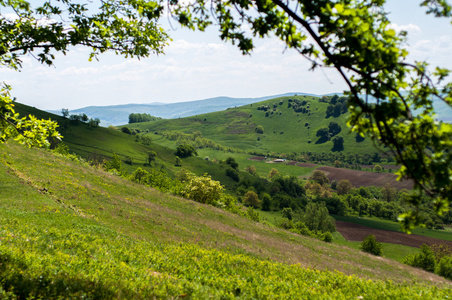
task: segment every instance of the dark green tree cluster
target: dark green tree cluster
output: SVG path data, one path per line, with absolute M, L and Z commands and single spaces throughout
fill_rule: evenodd
M 317 144 L 324 143 L 330 140 L 334 137 L 341 132 L 342 128 L 341 127 L 338 123 L 334 122 L 330 122 L 327 129 L 327 127 L 321 128 L 316 132 L 316 136 L 320 138 L 316 141 Z M 343 144 L 343 139 L 342 142 Z
M 254 177 L 253 178 L 247 177 L 243 178 L 239 183 L 236 192 L 239 195 L 244 196 L 246 192 L 251 190 L 257 193 L 261 200 L 262 210 L 269 211 L 278 211 L 287 208 L 291 208 L 294 210 L 305 207 L 307 200 L 305 189 L 295 176 L 283 176 L 277 172 L 270 180 Z
M 293 99 L 289 99 L 288 102 L 288 108 L 292 108 L 294 111 L 295 112 L 299 113 L 308 114 L 311 112 L 309 102 L 305 100 Z
M 326 112 L 326 118 L 333 117 L 337 118 L 338 117 L 342 114 L 344 114 L 348 112 L 348 97 L 339 97 L 338 95 L 334 95 L 330 100 Z
M 192 146 L 188 144 L 183 144 L 178 146 L 177 146 L 175 155 L 178 157 L 182 158 L 186 158 L 194 156 L 196 156 L 199 154 L 195 151 L 197 150 Z
M 133 113 L 129 114 L 129 124 L 141 122 L 146 122 L 159 120 L 163 119 L 160 117 L 156 117 L 146 113 Z

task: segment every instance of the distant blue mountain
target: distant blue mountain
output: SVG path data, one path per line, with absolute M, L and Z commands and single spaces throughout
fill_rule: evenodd
M 132 104 L 105 106 L 91 106 L 73 110 L 70 111 L 70 114 L 85 114 L 92 118 L 99 118 L 101 121 L 101 126 L 118 125 L 128 124 L 128 114 L 135 113 L 146 113 L 154 116 L 168 119 L 191 116 L 201 114 L 224 110 L 231 107 L 241 106 L 266 100 L 279 97 L 286 96 L 301 95 L 316 96 L 318 95 L 303 93 L 287 93 L 285 94 L 255 98 L 241 98 L 219 97 L 193 101 L 166 104 L 164 103 L 136 104 Z M 48 111 L 57 114 L 61 114 L 61 111 Z
M 118 125 L 128 124 L 128 114 L 135 113 L 146 113 L 158 117 L 169 119 L 184 117 L 224 110 L 231 107 L 241 106 L 283 96 L 303 95 L 320 97 L 324 95 L 318 95 L 298 92 L 255 98 L 242 98 L 218 97 L 201 100 L 166 104 L 157 102 L 148 104 L 133 104 L 102 106 L 91 106 L 73 110 L 70 111 L 70 114 L 85 114 L 92 118 L 99 118 L 101 121 L 101 126 Z M 445 122 L 452 123 L 452 108 L 441 100 L 434 100 L 434 106 L 437 113 L 436 118 Z M 57 114 L 61 114 L 61 111 L 48 111 Z M 334 93 L 326 94 L 328 96 L 334 95 Z M 342 95 L 340 92 L 336 94 Z M 374 99 L 369 100 L 374 102 Z

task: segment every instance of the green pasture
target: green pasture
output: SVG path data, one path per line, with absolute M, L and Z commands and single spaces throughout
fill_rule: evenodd
M 281 154 L 299 153 L 303 151 L 322 152 L 330 152 L 333 146 L 332 140 L 321 144 L 316 143 L 317 139 L 316 134 L 317 130 L 323 127 L 328 127 L 329 122 L 336 122 L 341 125 L 343 131 L 338 135 L 344 138 L 344 153 L 349 152 L 353 154 L 372 153 L 377 152 L 370 141 L 356 143 L 354 134 L 350 134 L 346 125 L 348 113 L 336 118 L 332 117 L 326 118 L 326 109 L 329 104 L 319 102 L 318 98 L 307 96 L 294 96 L 292 97 L 283 97 L 217 112 L 183 118 L 163 120 L 151 122 L 129 124 L 127 127 L 153 132 L 164 131 L 180 131 L 186 133 L 201 132 L 203 136 L 225 146 L 233 147 L 247 151 L 258 151 L 266 154 L 274 152 Z M 288 99 L 296 99 L 309 101 L 311 114 L 295 113 L 292 108 L 288 108 Z M 256 109 L 262 105 L 272 105 L 278 103 L 283 99 L 283 104 L 276 107 L 274 113 L 266 117 L 266 112 Z M 259 124 L 265 129 L 263 134 L 256 133 L 255 129 Z

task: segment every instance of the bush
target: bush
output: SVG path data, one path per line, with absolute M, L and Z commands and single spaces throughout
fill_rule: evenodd
M 240 180 L 239 174 L 238 171 L 232 168 L 227 168 L 225 174 L 226 172 L 226 176 L 230 177 L 233 180 L 237 182 L 241 181 Z
M 257 194 L 253 191 L 247 191 L 244 197 L 244 201 L 243 202 L 245 206 L 250 206 L 256 208 L 260 207 L 261 202 Z
M 430 247 L 429 247 L 425 244 L 424 243 L 421 247 L 421 253 L 406 257 L 403 261 L 403 263 L 410 265 L 414 267 L 420 268 L 430 272 L 434 272 L 435 270 L 436 265 L 435 256 L 433 252 Z
M 126 127 L 122 127 L 121 130 L 122 132 L 127 134 L 131 135 L 132 133 L 130 129 Z
M 188 144 L 184 144 L 177 146 L 175 155 L 179 157 L 180 158 L 185 158 L 193 156 L 197 156 L 198 154 L 193 146 L 192 146 Z
M 245 216 L 249 219 L 253 221 L 259 222 L 260 220 L 259 215 L 260 214 L 251 207 L 249 207 L 246 212 Z
M 450 280 L 452 280 L 452 257 L 448 256 L 443 256 L 445 257 L 442 257 L 438 264 L 437 269 L 437 274 L 446 278 Z
M 189 180 L 186 185 L 184 191 L 182 192 L 183 196 L 198 202 L 208 204 L 213 204 L 218 201 L 223 194 L 224 187 L 220 183 L 219 181 L 212 180 L 211 177 L 206 174 L 203 176 L 196 176 L 193 174 L 189 174 Z
M 331 233 L 330 232 L 326 232 L 322 234 L 322 239 L 324 242 L 331 243 L 333 239 L 333 237 Z
M 373 235 L 369 235 L 365 237 L 360 247 L 361 250 L 365 252 L 370 253 L 374 255 L 380 256 L 382 253 L 382 244 L 376 240 L 375 236 Z

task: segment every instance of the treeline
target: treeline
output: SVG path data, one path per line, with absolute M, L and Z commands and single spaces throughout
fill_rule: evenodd
M 337 95 L 335 95 L 328 99 L 327 97 L 327 102 L 329 102 L 329 104 L 326 111 L 326 118 L 333 117 L 338 117 L 342 114 L 344 114 L 348 112 L 348 97 L 340 97 Z
M 163 119 L 160 117 L 156 117 L 146 113 L 133 113 L 129 114 L 129 124 L 141 122 L 146 122 L 159 120 Z
M 400 215 L 414 209 L 410 201 L 412 197 L 412 192 L 405 189 L 397 190 L 388 184 L 381 188 L 372 186 L 355 188 L 348 180 L 343 180 L 330 182 L 324 173 L 320 171 L 315 171 L 304 186 L 307 194 L 309 198 L 316 202 L 325 202 L 330 213 L 342 216 L 354 215 L 363 216 L 373 216 L 389 220 L 396 221 Z M 435 229 L 442 228 L 443 224 L 452 224 L 452 212 L 450 211 L 440 216 L 434 213 L 435 210 L 429 197 L 424 195 L 419 206 L 418 212 L 421 218 L 428 228 Z
M 70 114 L 69 110 L 64 108 L 61 111 L 64 118 L 68 118 L 71 122 L 73 124 L 77 124 L 77 122 L 87 123 L 89 128 L 95 128 L 99 127 L 100 122 L 100 118 L 89 118 L 85 113 L 76 115 L 74 114 Z
M 248 153 L 251 155 L 266 157 L 279 158 L 302 162 L 306 162 L 327 165 L 339 166 L 344 168 L 361 169 L 361 165 L 371 165 L 374 163 L 390 163 L 395 160 L 389 155 L 381 154 L 377 152 L 370 154 L 366 153 L 362 154 L 353 154 L 349 152 L 346 153 L 342 152 L 314 152 L 308 151 L 294 152 L 287 154 L 283 154 L 272 152 L 249 151 Z
M 179 144 L 188 144 L 192 146 L 197 149 L 209 148 L 213 149 L 227 152 L 232 153 L 242 153 L 245 151 L 231 147 L 224 146 L 209 139 L 203 137 L 201 132 L 197 131 L 191 134 L 184 133 L 179 131 L 164 131 L 156 133 L 159 134 L 170 140 L 175 141 Z

